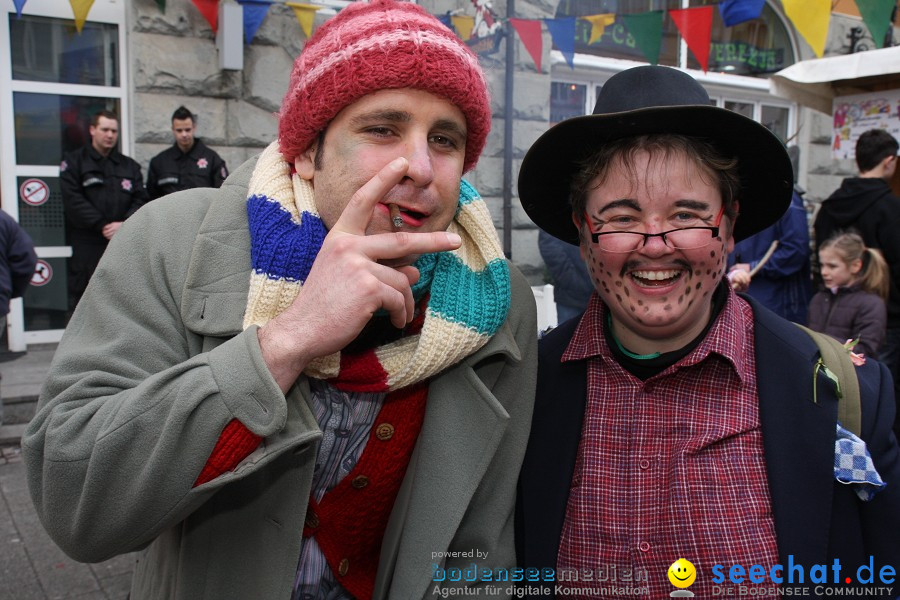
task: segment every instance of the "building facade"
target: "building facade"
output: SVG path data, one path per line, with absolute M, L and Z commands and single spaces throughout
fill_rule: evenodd
M 150 158 L 173 143 L 169 117 L 182 104 L 197 115 L 197 135 L 225 159 L 232 170 L 276 139 L 277 112 L 286 89 L 291 64 L 307 40 L 291 7 L 275 1 L 249 45 L 219 32 L 219 40 L 207 20 L 190 0 L 167 0 L 164 12 L 156 0 L 95 0 L 81 33 L 77 34 L 68 1 L 28 0 L 20 18 L 11 3 L 5 3 L 0 32 L 4 58 L 0 62 L 0 189 L 3 209 L 16 217 L 35 239 L 41 263 L 26 298 L 14 302 L 9 321 L 8 347 L 19 350 L 28 344 L 58 341 L 67 320 L 65 273 L 71 250 L 66 244 L 58 180 L 61 155 L 87 142 L 87 121 L 94 111 L 108 107 L 121 115 L 119 149 L 136 159 L 146 171 Z M 492 11 L 509 34 L 501 37 L 495 51 L 480 54 L 492 90 L 493 128 L 479 166 L 466 176 L 487 200 L 508 254 L 535 285 L 545 282 L 544 268 L 537 249 L 537 231 L 519 206 L 515 184 L 519 165 L 530 144 L 554 122 L 591 111 L 598 88 L 616 72 L 648 61 L 624 25 L 622 15 L 717 4 L 703 0 L 493 0 Z M 799 145 L 798 182 L 806 189 L 810 210 L 856 168 L 851 162 L 831 159 L 831 117 L 769 94 L 767 75 L 814 54 L 786 17 L 779 0 L 766 0 L 760 19 L 726 28 L 715 10 L 709 71 L 704 73 L 669 18 L 665 18 L 658 63 L 686 69 L 706 87 L 715 103 L 765 123 L 789 145 Z M 579 18 L 572 64 L 554 46 L 546 27 L 542 27 L 540 71 L 521 38 L 509 28 L 507 9 L 521 19 L 552 19 L 610 13 L 617 17 L 598 40 L 589 45 L 590 25 Z M 825 55 L 847 53 L 850 45 L 874 47 L 859 17 L 834 14 Z M 434 15 L 472 15 L 486 0 L 419 0 Z M 325 0 L 315 16 L 315 26 L 334 15 L 345 0 Z M 222 68 L 222 55 L 239 43 L 240 68 Z M 507 102 L 506 82 L 511 80 L 511 102 Z M 513 40 L 512 52 L 507 54 L 506 40 Z M 221 4 L 236 7 L 234 0 L 221 0 Z

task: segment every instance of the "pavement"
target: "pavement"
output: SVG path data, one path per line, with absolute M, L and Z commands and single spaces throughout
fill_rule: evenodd
M 0 600 L 125 600 L 128 596 L 135 557 L 132 553 L 97 564 L 80 563 L 69 558 L 52 542 L 39 521 L 28 491 L 19 443 L 27 423 L 33 415 L 37 398 L 47 374 L 56 347 L 53 343 L 29 347 L 26 353 L 0 353 L 1 392 L 3 399 L 3 423 L 0 427 Z

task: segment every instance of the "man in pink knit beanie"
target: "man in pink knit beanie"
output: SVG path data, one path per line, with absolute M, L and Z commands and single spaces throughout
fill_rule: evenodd
M 536 322 L 533 298 L 526 280 L 505 258 L 484 201 L 461 176 L 476 165 L 492 123 L 487 84 L 476 57 L 458 37 L 418 5 L 390 0 L 351 3 L 319 28 L 296 60 L 279 117 L 278 140 L 235 171 L 219 189 L 193 189 L 157 200 L 130 219 L 113 241 L 60 344 L 36 417 L 23 441 L 33 500 L 50 535 L 69 555 L 88 562 L 139 550 L 130 598 L 318 599 L 421 598 L 484 594 L 508 598 L 523 572 L 515 567 L 513 520 L 516 483 L 530 426 L 536 371 Z

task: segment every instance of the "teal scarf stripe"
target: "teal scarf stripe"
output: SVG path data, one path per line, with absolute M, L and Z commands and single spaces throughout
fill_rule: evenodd
M 473 186 L 464 179 L 462 179 L 460 187 L 458 210 L 462 208 L 465 205 L 481 199 L 478 193 Z
M 428 311 L 443 320 L 458 323 L 481 334 L 490 336 L 496 332 L 505 320 L 510 306 L 510 280 L 508 264 L 505 259 L 496 259 L 487 264 L 484 270 L 474 271 L 464 264 L 456 255 L 443 252 L 439 259 L 440 267 L 435 270 L 432 279 Z

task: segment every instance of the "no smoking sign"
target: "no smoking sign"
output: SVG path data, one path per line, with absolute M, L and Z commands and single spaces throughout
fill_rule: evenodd
M 20 197 L 22 201 L 31 206 L 39 206 L 45 203 L 49 198 L 49 189 L 47 184 L 43 180 L 31 178 L 24 181 L 20 187 Z

